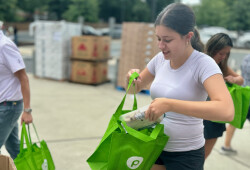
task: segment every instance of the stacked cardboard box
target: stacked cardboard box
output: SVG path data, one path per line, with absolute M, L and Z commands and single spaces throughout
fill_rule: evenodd
M 141 71 L 145 68 L 147 64 L 159 51 L 157 44 L 154 27 L 154 25 L 149 23 L 141 23 L 129 22 L 125 22 L 124 24 L 123 22 L 122 39 L 122 47 L 118 70 L 117 85 L 118 86 L 123 88 L 127 87 L 126 86 L 125 78 L 128 71 L 133 68 L 137 68 L 141 70 Z M 145 88 L 149 90 L 149 86 Z
M 13 158 L 8 157 L 10 156 L 1 155 L 0 153 L 0 170 L 16 170 L 15 164 L 14 163 L 12 159 Z
M 107 81 L 108 65 L 108 60 L 110 56 L 110 48 L 111 38 L 108 36 L 90 36 L 84 35 L 86 36 L 78 36 L 72 37 L 72 45 L 71 68 L 71 72 L 70 81 L 75 82 L 87 84 L 99 84 L 104 82 Z

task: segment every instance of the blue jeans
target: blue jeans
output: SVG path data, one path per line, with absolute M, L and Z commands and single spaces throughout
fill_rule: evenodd
M 19 152 L 20 152 L 20 143 L 18 135 L 18 120 L 23 110 L 23 102 L 22 100 L 20 101 L 13 102 L 7 101 L 9 102 L 4 102 L 0 103 L 0 149 L 4 144 L 7 151 L 8 151 L 12 159 L 14 160 Z

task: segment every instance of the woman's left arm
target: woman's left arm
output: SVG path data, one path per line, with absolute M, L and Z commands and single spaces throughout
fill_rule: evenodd
M 230 94 L 226 86 L 221 74 L 216 74 L 204 80 L 204 86 L 210 98 L 210 101 L 187 101 L 165 98 L 158 98 L 154 99 L 146 112 L 146 116 L 145 117 L 152 121 L 156 120 L 159 117 L 166 112 L 170 111 L 183 114 L 189 116 L 200 118 L 207 120 L 222 121 L 232 121 L 234 117 L 234 105 Z

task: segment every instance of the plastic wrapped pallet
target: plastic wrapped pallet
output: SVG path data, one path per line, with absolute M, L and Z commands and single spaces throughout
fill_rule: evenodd
M 71 23 L 63 21 L 37 21 L 32 24 L 33 27 L 30 28 L 30 32 L 32 32 L 34 27 L 35 45 L 35 64 L 34 75 L 41 78 L 48 78 L 58 80 L 65 80 L 69 78 L 71 47 L 71 39 L 73 36 L 77 36 L 81 35 L 81 25 L 77 23 Z

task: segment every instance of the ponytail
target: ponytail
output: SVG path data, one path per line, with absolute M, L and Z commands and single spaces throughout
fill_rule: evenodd
M 200 52 L 204 52 L 204 44 L 201 42 L 199 33 L 197 29 L 195 27 L 193 32 L 194 32 L 193 38 L 192 36 L 191 40 L 191 44 L 194 49 Z

